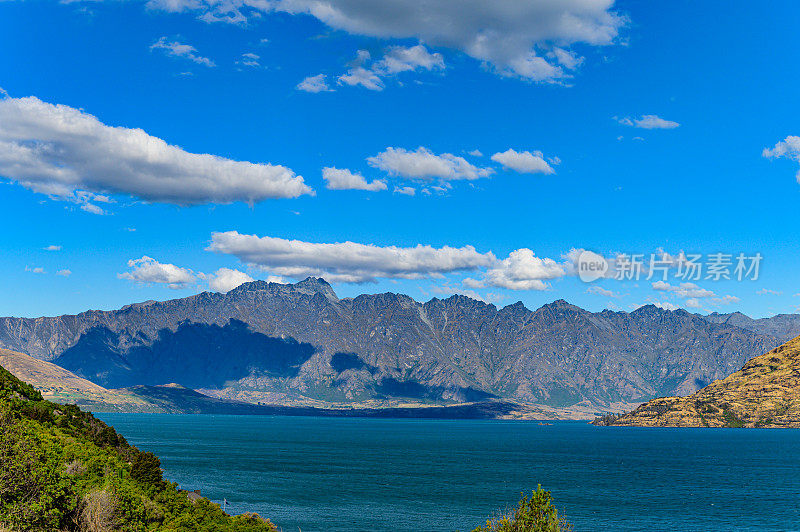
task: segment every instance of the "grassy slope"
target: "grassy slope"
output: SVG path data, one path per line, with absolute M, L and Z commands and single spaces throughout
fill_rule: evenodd
M 0 511 L 0 527 L 23 531 L 80 530 L 109 530 L 140 531 L 153 530 L 262 532 L 276 530 L 269 522 L 254 515 L 231 517 L 222 512 L 219 506 L 203 498 L 193 503 L 174 484 L 163 481 L 157 458 L 130 445 L 110 427 L 72 405 L 60 405 L 44 400 L 38 391 L 0 367 Z
M 23 353 L 0 349 L 0 365 L 21 380 L 30 384 L 40 391 L 45 399 L 60 403 L 71 403 L 97 410 L 114 411 L 160 411 L 147 401 L 132 394 L 109 390 L 80 377 L 69 371 L 49 362 L 40 360 Z
M 800 428 L 800 336 L 767 353 L 756 357 L 747 362 L 741 370 L 713 383 L 690 396 L 658 398 L 642 405 L 632 412 L 618 417 L 610 416 L 596 420 L 598 425 L 713 427 L 789 427 Z

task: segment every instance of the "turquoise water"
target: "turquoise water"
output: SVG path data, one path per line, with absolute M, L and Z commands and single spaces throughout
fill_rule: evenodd
M 596 427 L 576 422 L 560 422 L 549 426 L 517 421 L 343 419 L 330 418 L 139 414 L 104 414 L 97 416 L 112 425 L 132 443 L 161 457 L 166 477 L 215 501 L 229 500 L 231 513 L 254 511 L 275 521 L 284 531 L 403 532 L 471 530 L 496 510 L 517 502 L 520 492 L 532 490 L 538 482 L 553 492 L 557 506 L 578 530 L 654 531 L 800 530 L 800 430 L 668 429 Z

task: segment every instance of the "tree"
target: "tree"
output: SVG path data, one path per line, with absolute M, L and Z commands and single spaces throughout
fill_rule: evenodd
M 559 517 L 557 509 L 552 505 L 552 496 L 550 492 L 542 489 L 540 484 L 530 497 L 523 495 L 516 509 L 511 513 L 502 517 L 488 520 L 485 526 L 477 528 L 472 532 L 562 532 L 571 531 L 572 527 L 563 517 Z
M 141 483 L 153 485 L 159 485 L 163 480 L 159 457 L 149 452 L 139 452 L 133 463 L 130 474 L 133 479 Z

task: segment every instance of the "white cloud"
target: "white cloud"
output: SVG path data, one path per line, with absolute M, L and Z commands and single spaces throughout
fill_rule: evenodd
M 189 284 L 195 282 L 196 276 L 191 270 L 173 265 L 175 264 L 161 263 L 152 258 L 147 256 L 140 257 L 142 258 L 129 260 L 127 264 L 131 271 L 118 274 L 118 278 L 132 281 L 141 284 L 166 284 L 169 288 L 176 289 L 184 288 Z
M 773 295 L 777 296 L 782 295 L 783 292 L 765 288 L 762 288 L 755 293 L 758 295 Z
M 621 294 L 615 292 L 611 290 L 595 285 L 587 288 L 586 292 L 592 294 L 608 297 L 617 298 L 621 297 Z
M 49 245 L 45 247 L 44 246 L 43 250 L 48 251 L 60 251 L 62 248 L 62 246 L 58 245 Z
M 737 296 L 729 295 L 724 296 L 710 299 L 712 302 L 719 305 L 724 305 L 732 303 L 736 303 L 741 300 Z
M 256 68 L 260 67 L 260 56 L 251 52 L 243 53 L 240 58 L 236 62 L 236 64 L 249 67 Z
M 420 147 L 415 151 L 408 151 L 402 148 L 389 147 L 385 151 L 366 159 L 371 166 L 385 171 L 392 175 L 413 179 L 431 179 L 454 180 L 464 179 L 471 180 L 490 176 L 493 171 L 489 168 L 482 168 L 474 166 L 462 157 L 447 153 L 437 155 L 424 147 Z
M 46 273 L 44 268 L 40 267 L 32 267 L 26 266 L 25 269 L 26 272 L 29 272 L 37 274 L 42 274 Z
M 715 293 L 713 291 L 702 288 L 695 284 L 688 282 L 680 283 L 680 285 L 676 286 L 664 281 L 657 281 L 651 284 L 654 290 L 661 291 L 671 292 L 681 298 L 708 298 L 715 297 Z
M 326 182 L 326 188 L 333 190 L 355 190 L 378 191 L 387 190 L 387 184 L 381 180 L 375 180 L 369 182 L 359 173 L 354 173 L 347 169 L 338 169 L 334 167 L 326 167 L 322 169 L 323 178 Z
M 444 59 L 440 53 L 430 53 L 425 46 L 419 44 L 411 47 L 395 46 L 389 47 L 383 58 L 373 66 L 373 70 L 378 73 L 384 75 L 392 75 L 402 72 L 413 71 L 419 69 L 429 70 L 444 69 L 445 67 Z
M 483 279 L 477 280 L 469 278 L 464 280 L 464 284 L 470 288 L 479 288 L 485 286 L 492 286 L 516 290 L 545 290 L 550 287 L 545 281 L 562 277 L 568 273 L 564 264 L 559 263 L 552 259 L 537 257 L 531 249 L 521 248 L 510 253 L 507 258 L 492 265 L 486 273 Z
M 70 276 L 72 274 L 71 270 L 67 269 L 63 269 L 58 271 L 55 274 L 61 276 L 66 277 Z
M 555 172 L 548 162 L 544 160 L 542 152 L 538 151 L 531 152 L 527 151 L 517 152 L 511 148 L 506 151 L 501 153 L 496 153 L 491 156 L 491 160 L 499 163 L 508 168 L 520 173 L 531 173 L 554 174 Z M 561 160 L 553 159 L 553 162 Z
M 685 299 L 685 305 L 689 308 L 702 308 L 698 300 L 705 300 L 714 305 L 724 305 L 740 301 L 738 297 L 731 295 L 718 296 L 717 294 L 710 290 L 702 288 L 693 283 L 687 282 L 681 283 L 676 286 L 664 281 L 657 281 L 652 284 L 652 288 L 657 291 L 667 292 L 673 294 L 679 298 Z
M 318 93 L 332 90 L 327 83 L 325 74 L 320 74 L 307 77 L 299 83 L 296 87 L 299 90 L 312 93 Z
M 313 194 L 313 190 L 304 183 L 303 178 L 284 166 L 237 161 L 207 154 L 189 153 L 141 130 L 107 126 L 93 116 L 71 107 L 46 103 L 34 97 L 0 99 L 0 175 L 36 192 L 82 204 L 84 210 L 97 213 L 104 211 L 95 204 L 113 201 L 104 193 L 128 194 L 147 201 L 181 204 L 226 203 L 241 201 L 252 203 L 269 198 L 292 198 L 304 194 Z
M 685 301 L 685 304 L 687 308 L 700 309 L 702 309 L 702 306 L 698 298 L 690 298 Z
M 203 65 L 207 67 L 215 67 L 216 65 L 213 61 L 206 57 L 201 56 L 197 54 L 197 49 L 193 46 L 175 41 L 168 41 L 166 37 L 162 37 L 149 47 L 152 50 L 162 50 L 169 56 L 184 58 L 189 60 L 197 64 Z
M 677 122 L 666 120 L 655 115 L 644 115 L 638 119 L 628 117 L 620 118 L 614 117 L 620 124 L 645 129 L 673 129 L 681 126 Z M 641 139 L 641 137 L 637 137 L 635 139 Z
M 212 240 L 208 250 L 235 256 L 244 263 L 254 265 L 274 274 L 294 278 L 310 276 L 322 276 L 331 281 L 340 282 L 370 282 L 379 278 L 412 279 L 439 277 L 446 273 L 475 270 L 491 264 L 496 260 L 491 253 L 478 253 L 472 245 L 456 248 L 447 246 L 440 248 L 424 245 L 408 247 L 366 245 L 352 242 L 328 243 L 317 243 L 241 234 L 235 231 L 212 233 Z
M 416 189 L 410 186 L 404 186 L 402 187 L 396 186 L 393 192 L 397 194 L 405 195 L 410 196 L 415 196 L 416 192 Z M 427 192 L 430 194 L 430 191 Z
M 105 210 L 98 206 L 92 203 L 83 203 L 80 208 L 83 210 L 92 214 L 101 215 L 107 214 Z
M 208 281 L 209 287 L 212 291 L 226 293 L 244 283 L 253 281 L 254 279 L 244 272 L 238 270 L 226 268 L 220 268 L 213 274 L 200 274 L 198 276 Z
M 484 155 L 483 154 L 480 150 L 476 149 L 475 149 L 468 152 L 468 155 L 470 155 L 474 157 L 481 157 Z
M 489 64 L 501 75 L 516 76 L 535 82 L 558 82 L 569 78 L 583 59 L 569 48 L 582 45 L 601 46 L 613 44 L 626 21 L 625 17 L 613 9 L 613 0 L 533 0 L 529 1 L 511 0 L 467 0 L 456 2 L 449 0 L 433 0 L 422 2 L 414 0 L 269 0 L 150 0 L 147 6 L 172 12 L 195 11 L 202 20 L 245 23 L 250 15 L 277 11 L 300 15 L 307 14 L 315 17 L 332 28 L 355 34 L 388 39 L 415 38 L 435 46 L 443 46 L 458 50 L 481 62 Z
M 355 86 L 360 85 L 367 89 L 375 91 L 379 91 L 383 90 L 384 86 L 383 82 L 376 73 L 361 66 L 351 68 L 346 74 L 339 76 L 338 80 L 339 84 L 345 84 L 351 86 Z
M 772 148 L 765 148 L 762 152 L 762 156 L 769 159 L 782 158 L 787 158 L 795 161 L 800 162 L 800 136 L 787 136 L 784 140 L 779 142 Z M 800 170 L 797 171 L 796 178 L 797 182 L 800 183 Z
M 349 63 L 349 69 L 345 74 L 338 76 L 338 83 L 353 86 L 360 85 L 370 90 L 377 91 L 383 90 L 385 86 L 384 78 L 410 71 L 444 69 L 445 65 L 442 55 L 438 53 L 430 53 L 425 46 L 419 44 L 411 47 L 397 46 L 392 46 L 388 48 L 382 59 L 372 62 L 370 53 L 365 50 L 359 50 L 356 58 Z

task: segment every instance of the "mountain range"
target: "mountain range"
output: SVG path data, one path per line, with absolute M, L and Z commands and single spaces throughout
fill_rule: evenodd
M 354 406 L 374 408 L 495 401 L 559 408 L 581 406 L 593 411 L 613 411 L 663 395 L 685 396 L 740 369 L 745 361 L 800 334 L 800 315 L 787 314 L 756 320 L 739 313 L 702 315 L 648 305 L 629 312 L 614 311 L 590 312 L 560 300 L 531 311 L 519 302 L 501 308 L 460 295 L 420 303 L 403 294 L 385 293 L 340 299 L 324 279 L 310 278 L 295 284 L 248 282 L 225 294 L 206 292 L 185 298 L 132 304 L 115 311 L 89 311 L 76 315 L 36 318 L 0 318 L 0 346 L 51 362 L 107 389 L 175 383 L 213 397 L 241 402 L 310 407 Z

